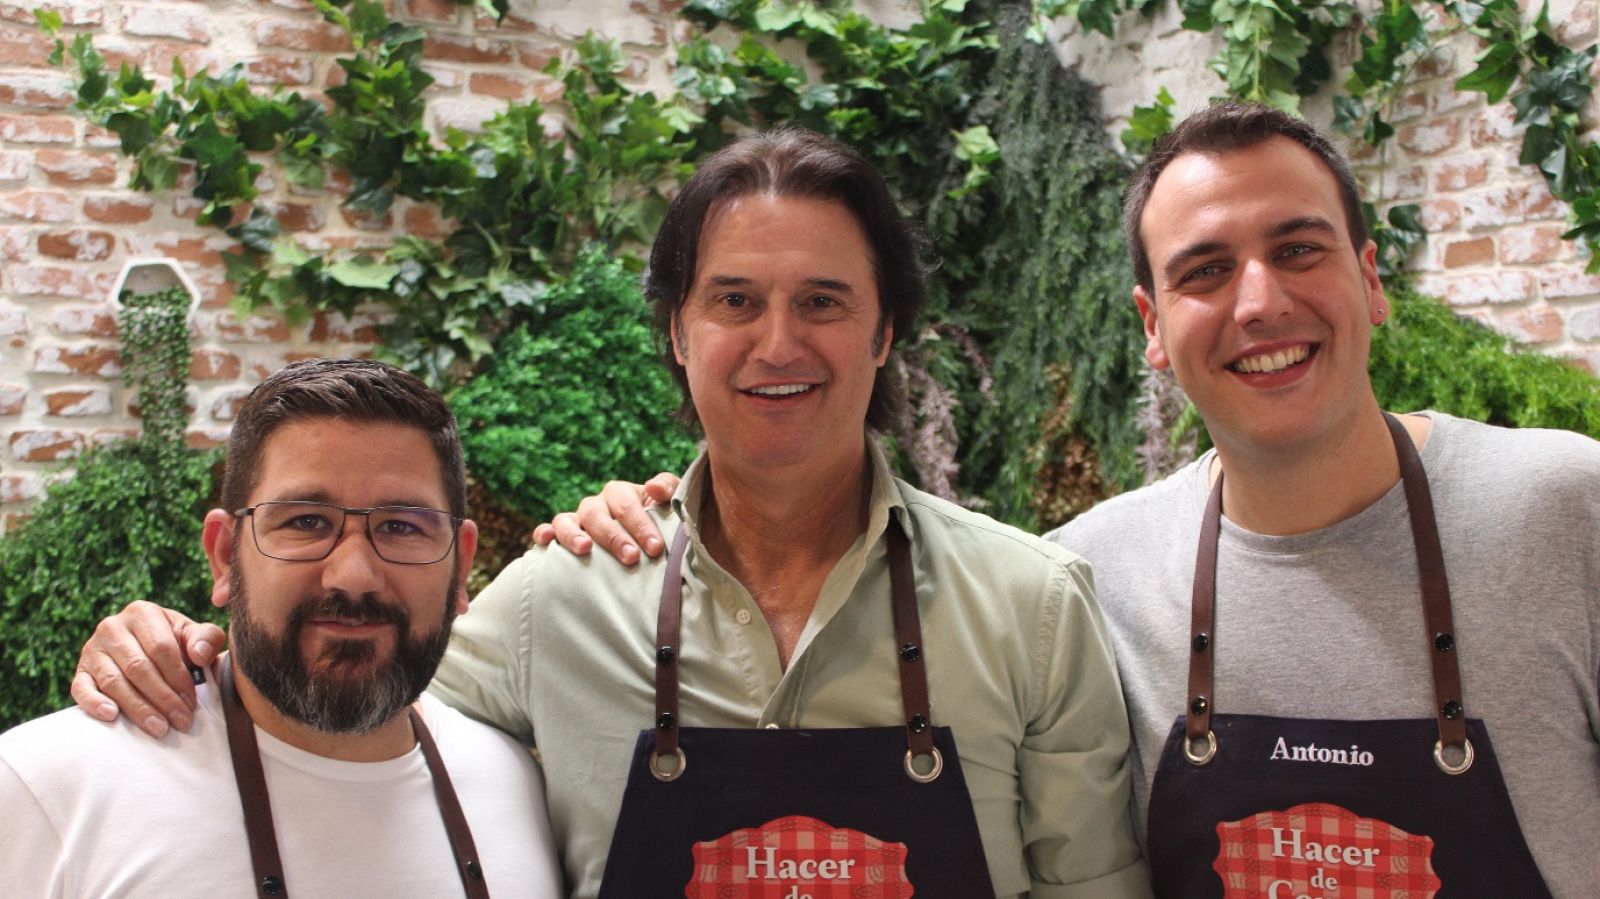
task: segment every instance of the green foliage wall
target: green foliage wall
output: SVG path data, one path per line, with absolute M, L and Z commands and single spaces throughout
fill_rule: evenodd
M 1403 288 L 1389 291 L 1394 313 L 1390 320 L 1374 331 L 1370 367 L 1374 389 L 1383 408 L 1399 411 L 1431 409 L 1503 426 L 1563 428 L 1600 438 L 1600 379 L 1562 360 L 1530 352 L 1507 352 L 1505 338 L 1474 320 L 1460 317 L 1439 301 Z
M 681 471 L 693 457 L 696 444 L 670 418 L 679 396 L 655 349 L 649 322 L 650 311 L 633 274 L 599 247 L 583 252 L 569 278 L 550 287 L 543 296 L 543 315 L 501 337 L 482 370 L 452 395 L 450 403 L 460 423 L 468 466 L 478 480 L 510 507 L 539 521 L 575 505 L 616 475 L 647 476 L 661 470 Z
M 993 385 L 992 396 L 979 396 L 969 382 L 962 403 L 969 412 L 961 426 L 961 482 L 967 491 L 988 500 L 987 513 L 1031 528 L 1055 525 L 1033 519 L 1040 459 L 1028 452 L 1057 403 L 1057 379 L 1046 370 L 1058 365 L 1069 373 L 1070 426 L 1098 451 L 1103 473 L 1123 489 L 1140 483 L 1134 450 L 1141 438 L 1132 424 L 1143 365 L 1141 329 L 1130 295 L 1131 269 L 1120 235 L 1120 196 L 1130 169 L 1111 149 L 1104 133 L 1098 91 L 1061 66 L 1048 46 L 1020 39 L 1027 20 L 1018 6 L 994 9 L 1002 38 L 972 115 L 996 136 L 1002 161 L 986 188 L 958 201 L 942 191 L 928 216 L 945 268 L 935 276 L 935 318 L 948 318 L 970 331 L 989 356 Z

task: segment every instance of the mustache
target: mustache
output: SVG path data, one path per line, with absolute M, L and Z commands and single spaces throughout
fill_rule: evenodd
M 404 631 L 409 626 L 409 616 L 406 611 L 396 606 L 382 602 L 369 593 L 355 598 L 341 591 L 333 591 L 319 598 L 310 599 L 299 604 L 290 615 L 289 627 L 297 629 L 315 618 L 339 618 L 374 624 L 396 624 Z

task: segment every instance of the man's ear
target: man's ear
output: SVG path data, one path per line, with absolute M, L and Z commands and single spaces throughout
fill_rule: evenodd
M 1388 318 L 1391 312 L 1377 268 L 1377 247 L 1375 241 L 1369 239 L 1358 256 L 1362 279 L 1367 289 L 1367 305 L 1370 323 L 1375 326 L 1380 325 Z
M 234 534 L 234 529 L 239 520 L 222 509 L 211 509 L 204 518 L 202 541 L 213 579 L 212 604 L 220 609 L 226 607 L 229 600 L 229 576 L 232 566 L 236 564 Z
M 461 523 L 457 537 L 457 581 L 454 586 L 456 607 L 456 614 L 464 614 L 468 609 L 470 598 L 467 583 L 478 542 L 478 530 L 474 521 L 468 519 Z
M 683 336 L 680 314 L 674 311 L 670 323 L 670 336 L 673 354 L 676 361 L 680 366 L 687 366 L 687 346 Z
M 1157 322 L 1155 301 L 1142 286 L 1136 286 L 1133 291 L 1133 297 L 1142 320 L 1147 341 L 1145 352 L 1145 356 L 1150 365 L 1157 370 L 1165 370 L 1170 368 L 1170 360 L 1165 352 Z
M 894 324 L 886 316 L 872 347 L 876 366 L 881 368 L 887 361 L 894 337 Z

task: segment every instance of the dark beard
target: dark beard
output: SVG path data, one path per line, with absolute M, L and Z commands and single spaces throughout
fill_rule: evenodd
M 251 613 L 240 565 L 234 564 L 230 572 L 230 633 L 234 662 L 264 698 L 285 715 L 323 732 L 367 734 L 382 726 L 417 699 L 433 677 L 447 645 L 455 613 L 453 599 L 456 570 L 452 564 L 451 587 L 444 601 L 445 611 L 438 629 L 414 640 L 408 613 L 401 607 L 380 602 L 369 594 L 355 600 L 341 592 L 305 599 L 292 612 L 280 635 L 271 634 Z M 378 661 L 373 643 L 362 640 L 336 640 L 310 665 L 300 651 L 301 630 L 314 617 L 328 615 L 396 625 L 394 656 L 386 662 Z

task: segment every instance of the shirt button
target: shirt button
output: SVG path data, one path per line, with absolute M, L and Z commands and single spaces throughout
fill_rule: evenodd
M 751 613 L 745 609 L 739 609 L 735 615 L 736 622 L 741 625 L 748 625 L 752 619 Z
M 776 723 L 769 723 L 765 725 L 765 729 L 769 729 L 773 730 L 780 729 L 780 725 Z

